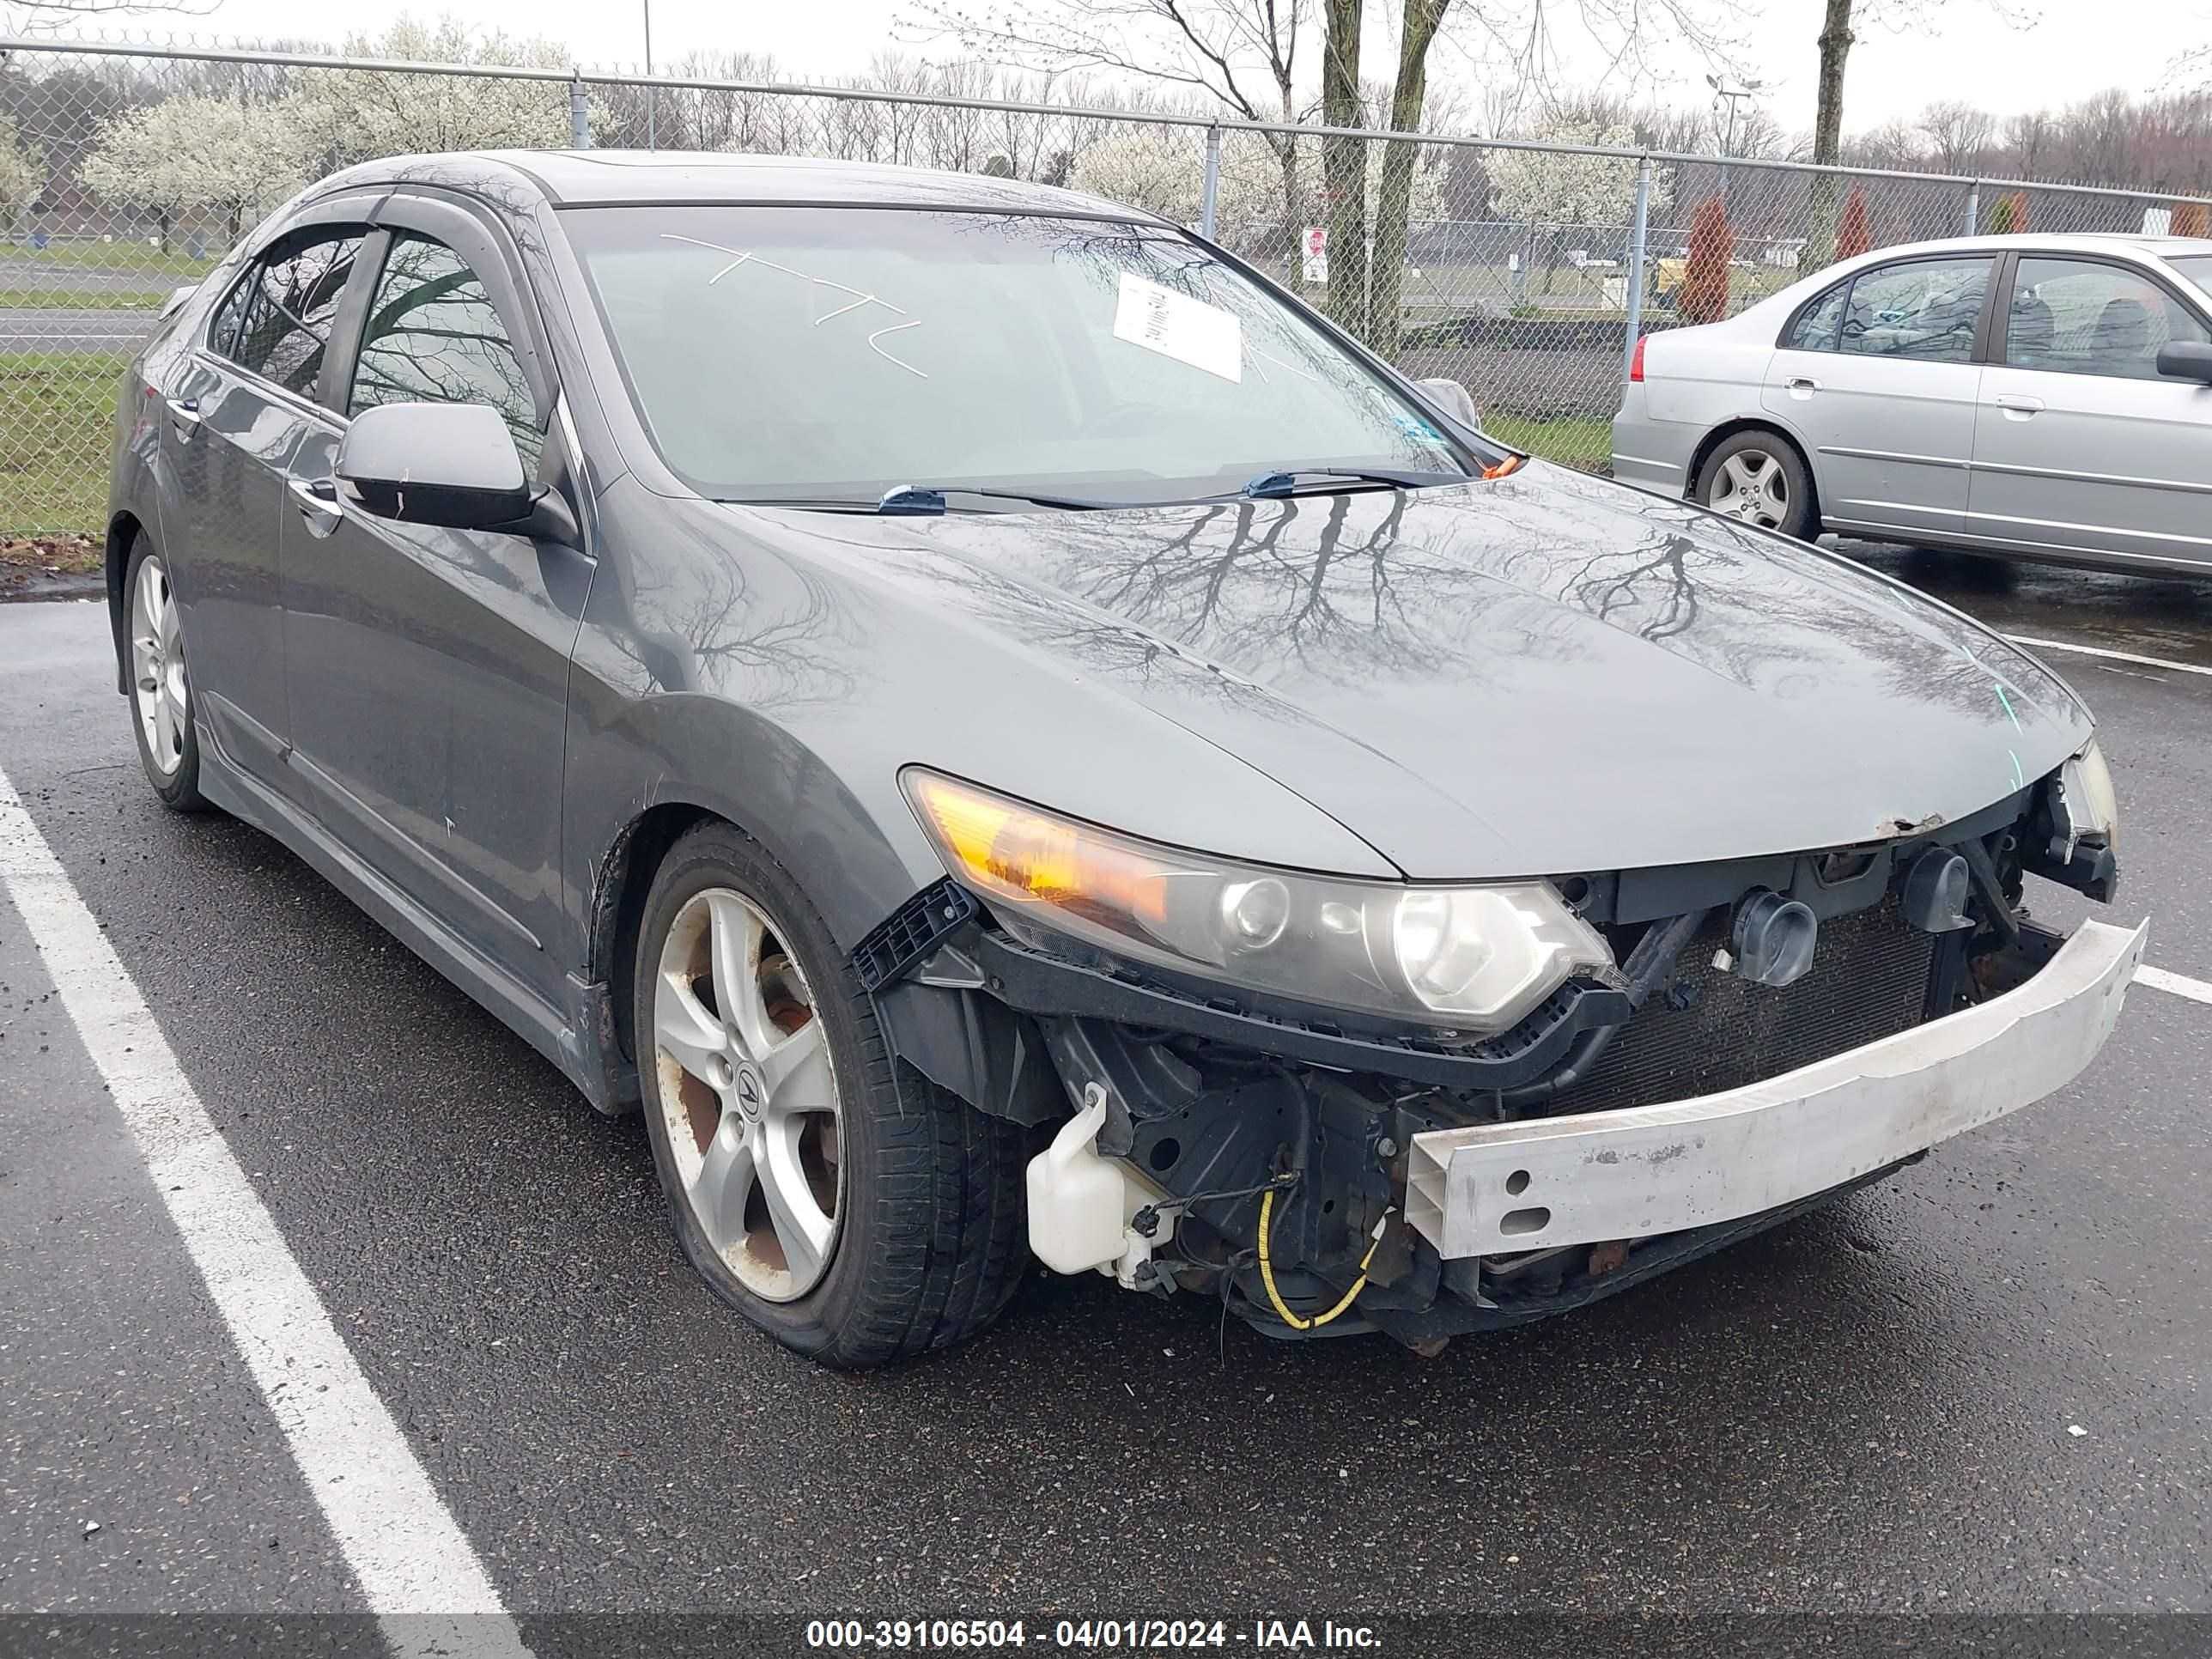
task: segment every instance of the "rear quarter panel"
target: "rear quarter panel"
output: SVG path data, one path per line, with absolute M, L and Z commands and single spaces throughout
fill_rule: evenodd
M 1669 331 L 1650 336 L 1645 348 L 1646 412 L 1651 420 L 1691 425 L 1704 431 L 1730 419 L 1759 413 L 1762 385 L 1774 354 L 1771 332 L 1742 330 L 1740 319 L 1727 325 Z

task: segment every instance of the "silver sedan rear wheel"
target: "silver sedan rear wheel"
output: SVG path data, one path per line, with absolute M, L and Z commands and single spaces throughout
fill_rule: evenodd
M 748 1291 L 768 1302 L 793 1302 L 814 1288 L 830 1267 L 841 1233 L 842 1103 L 827 1037 L 805 979 L 781 942 L 785 930 L 753 900 L 726 886 L 695 893 L 682 907 L 665 938 L 653 992 L 653 1042 L 659 1099 L 682 1201 L 710 1247 Z
M 149 555 L 140 559 L 132 588 L 131 626 L 134 702 L 149 761 L 162 780 L 173 778 L 182 765 L 190 725 L 189 690 L 181 644 L 177 609 L 162 561 Z
M 1748 447 L 1730 454 L 1714 468 L 1708 480 L 1706 505 L 1717 512 L 1771 529 L 1783 529 L 1790 523 L 1791 506 L 1788 471 L 1771 452 Z

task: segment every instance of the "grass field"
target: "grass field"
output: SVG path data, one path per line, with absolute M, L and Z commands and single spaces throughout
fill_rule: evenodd
M 170 297 L 170 289 L 137 291 L 60 287 L 33 289 L 0 289 L 0 310 L 64 310 L 84 311 L 132 310 L 156 311 Z
M 0 353 L 0 536 L 97 532 L 101 525 L 106 498 L 106 468 L 119 376 L 130 359 L 128 354 L 55 354 Z
M 56 242 L 39 250 L 24 241 L 0 241 L 0 258 L 10 264 L 27 264 L 52 268 L 59 276 L 72 270 L 120 271 L 152 281 L 173 277 L 180 282 L 197 279 L 213 267 L 222 249 L 197 259 L 181 250 L 163 251 L 140 240 L 111 242 Z
M 1587 471 L 1600 471 L 1609 460 L 1611 451 L 1610 422 L 1602 418 L 1587 416 L 1532 419 L 1502 413 L 1483 416 L 1483 433 L 1514 447 L 1528 451 L 1547 459 Z

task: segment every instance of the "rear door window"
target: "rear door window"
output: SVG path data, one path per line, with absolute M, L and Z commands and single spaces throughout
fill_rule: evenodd
M 210 346 L 248 372 L 303 397 L 313 397 L 336 314 L 365 235 L 359 228 L 335 228 L 288 239 L 258 260 L 218 309 L 210 336 Z
M 1930 362 L 1964 363 L 1972 361 L 1976 332 L 1989 286 L 1991 260 L 1986 258 L 1917 260 L 1879 267 L 1860 273 L 1854 280 L 1843 318 L 1838 349 L 1847 355 L 1876 356 Z
M 1838 283 L 1802 308 L 1790 324 L 1780 343 L 1785 349 L 1827 351 L 1835 349 L 1850 283 Z
M 2004 361 L 2010 367 L 2043 371 L 2148 380 L 2160 378 L 2155 361 L 2160 347 L 2173 341 L 2204 342 L 2210 338 L 2203 322 L 2161 285 L 2146 276 L 2101 262 L 2023 257 L 2018 263 L 2008 307 Z

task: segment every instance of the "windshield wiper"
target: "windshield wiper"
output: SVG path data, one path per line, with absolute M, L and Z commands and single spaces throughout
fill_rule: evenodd
M 769 497 L 738 502 L 742 505 L 911 516 L 942 516 L 949 511 L 947 497 L 963 495 L 1014 501 L 1050 509 L 1077 511 L 1126 510 L 1182 504 L 1179 501 L 1124 501 L 1067 496 L 987 486 L 945 483 L 935 485 L 898 484 L 872 502 L 864 497 Z M 1234 496 L 1208 495 L 1189 498 L 1201 502 L 1236 499 L 1286 499 L 1295 495 L 1333 493 L 1326 486 L 1376 485 L 1407 489 L 1469 482 L 1468 475 L 1394 469 L 1363 468 L 1302 468 L 1264 473 L 1252 478 Z
M 863 496 L 722 498 L 739 506 L 876 514 L 939 516 L 947 513 L 947 495 L 972 495 L 1018 501 L 1044 507 L 1071 510 L 1096 510 L 1136 507 L 1154 503 L 1077 498 L 962 484 L 946 484 L 939 486 L 898 485 L 877 500 Z
M 902 484 L 886 491 L 877 504 L 876 512 L 885 514 L 940 515 L 947 512 L 947 495 L 963 495 L 1020 501 L 1045 507 L 1071 510 L 1097 510 L 1138 504 L 959 484 L 926 486 Z
M 1249 499 L 1285 499 L 1300 492 L 1303 483 L 1328 481 L 1385 485 L 1405 489 L 1468 482 L 1467 475 L 1394 469 L 1351 467 L 1344 468 L 1302 468 L 1262 473 L 1246 482 L 1239 494 Z

